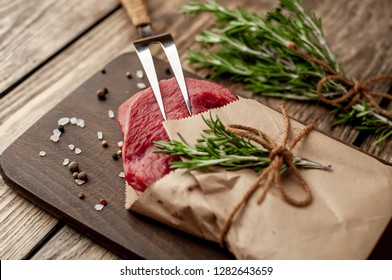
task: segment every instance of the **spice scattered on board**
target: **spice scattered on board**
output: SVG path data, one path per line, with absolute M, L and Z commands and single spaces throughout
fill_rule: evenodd
M 58 125 L 60 126 L 63 126 L 69 123 L 70 122 L 70 118 L 66 117 L 62 117 L 64 118 L 60 118 L 58 121 Z
M 144 74 L 142 70 L 137 70 L 136 73 L 137 78 L 141 78 L 140 79 L 144 77 Z
M 98 99 L 104 101 L 102 100 L 106 100 L 106 96 L 109 92 L 107 88 L 104 88 L 97 90 L 97 95 Z
M 103 133 L 100 131 L 98 131 L 97 134 L 98 139 L 101 140 L 103 139 Z
M 77 177 L 78 177 L 79 180 L 87 181 L 88 179 L 87 173 L 86 171 L 82 171 L 80 172 L 79 172 Z
M 68 165 L 70 161 L 68 160 L 70 159 L 66 158 L 63 160 L 63 165 L 66 166 Z
M 79 164 L 77 162 L 73 161 L 70 163 L 69 162 L 68 168 L 69 168 L 71 172 L 79 172 Z
M 108 113 L 109 118 L 113 119 L 115 116 L 114 112 L 112 111 L 114 110 L 109 110 Z
M 138 84 L 137 82 L 137 86 L 139 89 L 143 89 L 147 87 L 146 86 L 144 83 L 140 82 Z
M 46 156 L 46 152 L 45 151 L 41 151 L 40 150 L 39 155 L 42 157 Z
M 95 205 L 95 209 L 98 211 L 100 211 L 107 205 L 107 201 L 105 199 L 101 199 L 98 204 Z
M 86 181 L 78 179 L 75 179 L 75 181 L 79 186 L 83 185 Z

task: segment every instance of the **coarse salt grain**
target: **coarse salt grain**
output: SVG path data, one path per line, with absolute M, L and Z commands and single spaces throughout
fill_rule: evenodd
M 58 125 L 62 125 L 63 126 L 69 123 L 70 119 L 67 117 L 63 117 L 65 118 L 60 118 L 58 121 Z
M 69 144 L 68 146 L 70 150 L 74 150 L 75 148 L 76 147 L 72 144 Z
M 75 180 L 75 181 L 79 186 L 84 184 L 86 182 L 84 180 L 76 179 Z
M 142 79 L 144 75 L 142 70 L 137 70 L 136 72 L 136 76 L 141 79 L 141 77 Z
M 97 131 L 97 136 L 99 140 L 102 140 L 103 138 L 103 134 L 100 130 L 98 133 Z
M 86 127 L 85 126 L 85 121 L 82 119 L 77 119 L 76 125 L 82 128 Z
M 101 204 L 97 204 L 96 203 L 95 208 L 97 211 L 101 211 L 105 206 Z
M 140 89 L 142 89 L 146 88 L 146 85 L 143 83 L 137 83 L 137 87 Z
M 74 117 L 70 119 L 70 123 L 72 124 L 76 124 L 77 123 L 77 119 L 78 118 Z
M 114 118 L 114 116 L 115 116 L 113 111 L 111 110 L 109 110 L 108 113 L 109 118 Z
M 45 151 L 41 151 L 40 150 L 39 155 L 42 157 L 46 156 L 46 152 Z
M 120 172 L 119 175 L 119 177 L 124 178 L 125 176 L 124 172 Z
M 67 157 L 65 160 L 64 158 L 63 165 L 66 166 L 69 164 L 70 161 Z
M 123 145 L 123 141 L 120 141 L 117 143 L 119 147 L 122 147 Z
M 50 140 L 54 142 L 58 142 L 59 138 L 59 135 L 51 135 L 50 138 Z
M 61 136 L 62 133 L 61 132 L 59 129 L 54 129 L 53 131 L 53 135 L 60 136 Z
M 80 148 L 75 148 L 74 152 L 75 150 L 75 154 L 81 154 L 81 152 L 82 152 Z

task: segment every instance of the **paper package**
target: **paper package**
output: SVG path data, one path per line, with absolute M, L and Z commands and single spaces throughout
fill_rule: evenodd
M 294 148 L 293 155 L 333 166 L 331 171 L 312 169 L 300 169 L 301 173 L 311 189 L 313 200 L 309 206 L 303 208 L 295 207 L 285 202 L 278 191 L 273 186 L 259 206 L 256 202 L 257 193 L 238 211 L 225 238 L 225 244 L 237 259 L 366 259 L 377 242 L 392 216 L 392 167 L 370 156 L 314 130 Z M 219 168 L 188 172 L 179 169 L 172 172 L 155 183 L 140 195 L 136 194 L 130 186 L 126 186 L 126 208 L 152 218 L 193 235 L 213 241 L 218 242 L 222 226 L 230 212 L 257 177 L 253 170 L 226 171 Z M 269 135 L 279 143 L 283 130 L 282 114 L 253 100 L 241 99 L 222 108 L 211 110 L 211 115 L 219 117 L 224 124 L 241 124 L 257 128 Z M 189 143 L 194 143 L 206 125 L 200 115 L 184 119 L 166 121 L 164 125 L 170 138 L 179 140 L 177 132 Z M 302 193 L 294 177 L 288 174 L 282 177 L 282 183 L 289 193 L 300 198 Z M 305 126 L 291 119 L 291 137 Z M 263 191 L 261 186 L 257 192 Z M 210 112 L 203 114 L 208 117 Z

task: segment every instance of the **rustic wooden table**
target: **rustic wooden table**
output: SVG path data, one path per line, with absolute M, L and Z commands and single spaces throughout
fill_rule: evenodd
M 94 73 L 120 54 L 131 50 L 131 43 L 137 34 L 126 13 L 117 0 L 100 1 L 96 0 L 79 0 L 59 1 L 51 0 L 19 1 L 3 0 L 0 4 L 0 58 L 1 62 L 0 93 L 0 154 L 33 124 Z M 304 0 L 304 8 L 314 10 L 322 18 L 327 39 L 348 75 L 359 78 L 364 78 L 379 74 L 392 73 L 392 18 L 392 4 L 390 0 L 337 1 L 327 0 Z M 16 193 L 0 178 L 0 259 L 118 259 L 119 257 L 47 213 Z M 162 1 L 148 0 L 147 5 L 156 33 L 169 31 L 174 37 L 183 60 L 184 68 L 199 75 L 205 74 L 194 70 L 185 59 L 186 49 L 197 46 L 194 40 L 194 35 L 212 23 L 208 15 L 193 18 L 178 14 L 178 9 L 187 1 L 183 0 Z M 329 124 L 334 117 L 322 106 L 286 101 L 289 115 L 305 123 L 313 123 L 321 130 L 380 158 L 392 163 L 392 139 L 376 147 L 373 145 L 375 136 L 359 133 L 347 125 L 332 129 Z M 392 231 L 390 225 L 370 258 L 390 258 L 392 249 Z M 255 1 L 243 0 L 241 6 L 263 14 L 275 5 L 278 1 L 266 0 Z M 269 106 L 277 108 L 279 100 L 256 97 L 242 90 L 240 86 L 224 81 L 219 81 L 244 96 L 255 98 Z M 221 0 L 223 4 L 234 7 L 239 1 Z M 382 90 L 391 91 L 391 84 L 384 84 Z

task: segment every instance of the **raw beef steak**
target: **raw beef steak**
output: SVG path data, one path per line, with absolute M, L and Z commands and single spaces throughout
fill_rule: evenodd
M 150 185 L 165 175 L 170 171 L 169 162 L 180 159 L 169 155 L 153 153 L 156 148 L 152 141 L 163 140 L 168 141 L 169 139 L 162 124 L 163 118 L 151 88 L 147 88 L 133 96 L 122 104 L 119 108 L 117 116 L 124 137 L 123 146 L 123 161 L 125 177 L 129 185 L 138 191 L 143 191 Z M 233 101 L 237 100 L 237 97 L 227 89 L 221 86 L 208 81 L 189 78 L 185 78 L 190 98 L 193 114 L 197 114 L 208 110 L 214 108 L 220 107 Z M 188 112 L 175 78 L 160 82 L 160 87 L 164 103 L 166 114 L 168 119 L 177 119 L 189 116 Z

